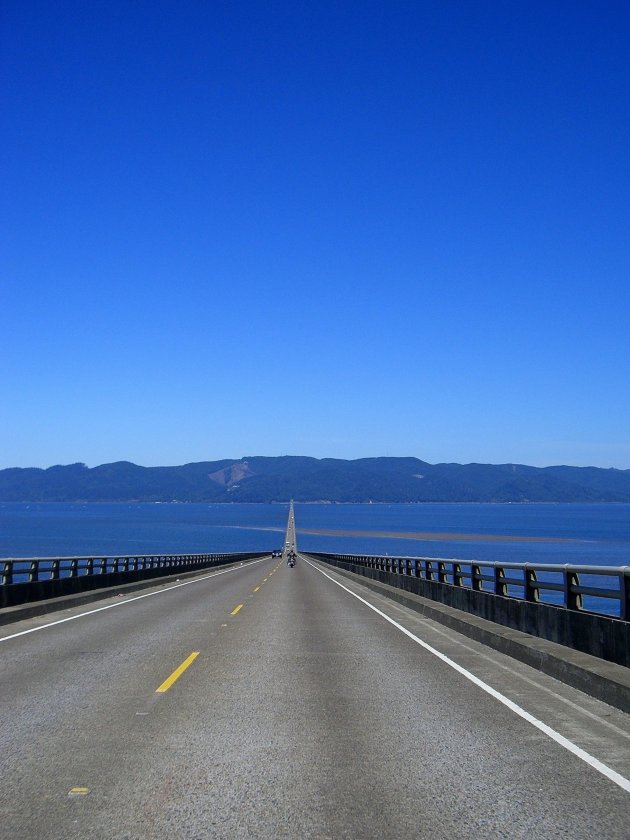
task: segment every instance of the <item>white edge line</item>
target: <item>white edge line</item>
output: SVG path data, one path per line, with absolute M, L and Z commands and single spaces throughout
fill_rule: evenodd
M 313 568 L 375 612 L 419 645 L 451 667 L 463 676 L 563 747 L 599 772 L 627 792 L 630 792 L 630 780 L 618 773 L 578 746 L 480 679 L 444 654 L 419 638 L 386 614 L 319 568 L 310 561 L 303 558 Z
M 39 631 L 103 611 L 122 606 L 138 600 L 168 592 L 181 587 L 206 580 L 213 577 L 238 570 L 244 566 L 239 566 L 215 572 L 183 582 L 155 591 L 136 596 L 111 604 L 41 625 L 0 638 L 0 643 L 25 635 Z M 267 558 L 263 558 L 243 564 L 248 566 L 260 562 Z

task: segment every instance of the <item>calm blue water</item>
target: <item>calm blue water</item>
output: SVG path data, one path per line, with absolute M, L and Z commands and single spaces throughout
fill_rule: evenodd
M 295 505 L 299 545 L 303 550 L 453 558 L 513 562 L 539 562 L 608 565 L 630 565 L 630 505 L 581 504 L 547 505 L 440 504 L 388 505 Z M 86 556 L 269 550 L 281 546 L 289 505 L 241 504 L 34 504 L 0 503 L 0 557 Z M 475 535 L 468 539 L 440 538 L 404 539 L 392 537 L 328 535 L 299 533 L 303 530 L 414 532 Z M 526 538 L 518 541 L 502 540 L 483 542 L 483 535 Z

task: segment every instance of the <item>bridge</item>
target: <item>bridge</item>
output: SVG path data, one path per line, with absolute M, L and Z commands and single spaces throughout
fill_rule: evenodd
M 423 578 L 417 567 L 383 569 L 368 559 L 317 557 L 300 553 L 290 512 L 284 557 L 205 555 L 203 560 L 167 558 L 92 568 L 87 578 L 118 576 L 115 586 L 92 590 L 81 584 L 80 564 L 56 567 L 57 580 L 70 580 L 70 594 L 43 592 L 47 599 L 7 605 L 0 610 L 0 662 L 1 732 L 0 836 L 16 840 L 219 838 L 471 838 L 629 838 L 630 718 L 623 706 L 629 671 L 625 666 L 495 622 L 496 643 L 489 645 L 485 618 L 458 609 L 458 624 L 446 619 L 451 607 L 413 591 Z M 531 664 L 553 654 L 557 662 L 591 671 L 591 683 L 618 683 L 616 706 L 565 681 Z M 51 566 L 30 568 L 30 587 L 56 577 Z M 457 582 L 425 579 L 426 586 L 457 586 Z M 286 565 L 286 551 L 298 552 L 295 568 Z M 506 655 L 530 645 L 531 657 Z M 19 569 L 11 583 L 2 588 L 20 587 Z M 494 580 L 508 587 L 506 571 Z M 626 625 L 625 619 L 607 617 L 608 622 Z

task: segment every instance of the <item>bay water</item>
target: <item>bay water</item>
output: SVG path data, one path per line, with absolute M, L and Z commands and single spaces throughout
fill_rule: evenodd
M 583 565 L 630 565 L 630 504 L 307 504 L 295 503 L 298 545 L 301 550 L 511 562 L 568 563 Z M 289 504 L 178 504 L 120 503 L 114 504 L 4 503 L 0 505 L 0 557 L 100 556 L 273 550 L 282 546 Z

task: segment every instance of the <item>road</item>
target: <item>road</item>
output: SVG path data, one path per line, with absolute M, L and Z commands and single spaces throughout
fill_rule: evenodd
M 12 840 L 100 840 L 168 840 L 172 838 L 432 838 L 629 838 L 630 724 L 628 716 L 405 609 L 328 568 L 301 557 L 291 570 L 283 559 L 265 559 L 156 588 L 0 628 L 0 836 Z M 586 758 L 550 737 L 544 726 L 585 752 Z M 514 710 L 524 708 L 543 729 Z M 603 773 L 596 760 L 611 770 L 613 779 Z M 515 707 L 489 694 L 486 685 Z
M 285 541 L 284 553 L 284 557 L 286 561 L 287 554 L 292 552 L 295 553 L 297 549 L 296 531 L 294 509 L 293 502 L 291 502 L 288 517 Z

